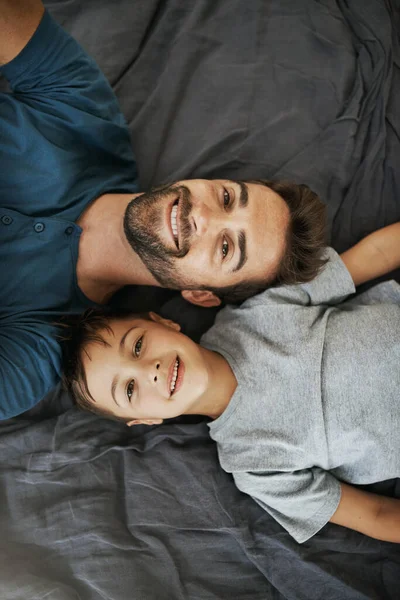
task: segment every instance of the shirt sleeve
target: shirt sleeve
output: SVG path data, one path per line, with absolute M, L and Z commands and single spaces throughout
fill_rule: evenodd
M 327 524 L 337 508 L 340 500 L 341 490 L 339 481 L 330 473 L 317 467 L 293 472 L 266 473 L 260 472 L 247 472 L 233 473 L 237 487 L 242 491 L 248 494 L 281 525 L 287 530 L 297 542 L 303 543 L 318 532 L 323 526 Z
M 302 284 L 278 286 L 270 288 L 258 295 L 245 301 L 241 307 L 250 307 L 262 305 L 287 305 L 289 304 L 301 306 L 334 305 L 344 301 L 347 297 L 355 292 L 355 286 L 350 274 L 340 257 L 332 248 L 326 248 L 324 258 L 328 258 L 327 262 L 316 277 L 310 282 Z
M 337 304 L 343 301 L 350 295 L 355 293 L 355 287 L 351 275 L 340 257 L 332 248 L 327 248 L 325 256 L 329 260 L 315 279 L 305 284 L 299 285 L 308 297 L 308 304 L 314 305 L 325 304 Z
M 11 61 L 1 67 L 1 73 L 8 81 L 14 95 L 22 102 L 29 104 L 39 100 L 45 108 L 47 99 L 54 99 L 92 114 L 109 120 L 122 119 L 116 99 L 107 81 L 94 60 L 90 58 L 76 41 L 54 21 L 46 10 L 36 31 L 30 40 L 20 53 Z M 57 109 L 52 105 L 52 111 Z
M 7 419 L 22 413 L 29 409 L 40 401 L 60 379 L 61 352 L 51 325 L 40 324 L 41 335 L 38 333 L 39 325 L 32 325 L 32 330 L 9 324 L 0 327 L 0 420 Z

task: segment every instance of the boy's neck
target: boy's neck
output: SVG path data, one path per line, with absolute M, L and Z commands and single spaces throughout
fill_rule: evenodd
M 210 377 L 210 383 L 204 396 L 201 400 L 201 413 L 216 420 L 227 408 L 237 387 L 237 380 L 227 360 L 220 354 L 202 347 L 201 349 L 206 358 L 209 367 Z

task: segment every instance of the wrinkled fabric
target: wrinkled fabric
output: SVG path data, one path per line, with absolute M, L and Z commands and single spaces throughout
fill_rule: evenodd
M 332 227 L 331 245 L 340 252 L 374 229 L 400 218 L 399 190 L 400 122 L 398 98 L 400 85 L 399 56 L 399 0 L 269 0 L 234 0 L 229 2 L 208 0 L 150 0 L 136 3 L 122 0 L 114 11 L 107 2 L 51 1 L 48 6 L 97 61 L 114 86 L 131 131 L 142 187 L 186 177 L 283 178 L 309 183 L 327 203 Z
M 142 188 L 181 177 L 204 176 L 259 177 L 284 176 L 311 184 L 327 201 L 331 225 L 331 244 L 339 251 L 378 226 L 400 219 L 398 184 L 399 106 L 398 1 L 370 0 L 333 1 L 291 0 L 134 0 L 52 0 L 46 4 L 52 14 L 97 61 L 112 84 L 130 127 Z M 131 429 L 71 410 L 70 399 L 56 390 L 26 416 L 0 424 L 0 598 L 6 600 L 183 600 L 370 599 L 397 599 L 400 568 L 399 548 L 329 524 L 311 540 L 300 547 L 256 503 L 236 489 L 230 477 L 221 470 L 205 423 L 169 424 L 156 429 Z M 184 331 L 196 337 L 212 322 L 214 312 L 196 309 L 167 291 L 142 289 L 120 294 L 117 302 L 158 310 L 183 322 Z M 398 480 L 373 488 L 400 497 Z
M 352 599 L 397 598 L 400 558 L 397 545 L 380 542 L 330 524 L 311 541 L 300 546 L 255 502 L 236 488 L 230 476 L 220 469 L 215 448 L 205 423 L 175 423 L 153 428 L 137 427 L 129 428 L 73 409 L 67 410 L 68 400 L 58 392 L 40 419 L 31 416 L 0 423 L 0 597 L 4 600 L 77 600 L 125 600 L 129 598 L 148 600 L 228 599 L 255 600 L 290 598 Z

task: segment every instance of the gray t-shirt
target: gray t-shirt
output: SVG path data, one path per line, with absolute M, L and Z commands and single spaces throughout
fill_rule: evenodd
M 237 389 L 224 413 L 209 425 L 211 437 L 217 442 L 220 461 L 223 469 L 233 474 L 237 486 L 256 500 L 299 542 L 303 542 L 319 531 L 331 518 L 340 500 L 340 481 L 357 484 L 366 484 L 400 476 L 400 287 L 394 282 L 380 284 L 368 292 L 344 302 L 355 290 L 350 274 L 337 254 L 328 248 L 329 261 L 318 277 L 308 284 L 272 288 L 248 300 L 239 307 L 227 307 L 219 313 L 215 325 L 202 338 L 202 345 L 218 352 L 227 359 L 238 381 Z

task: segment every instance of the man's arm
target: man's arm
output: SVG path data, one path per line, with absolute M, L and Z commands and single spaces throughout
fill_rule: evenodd
M 50 323 L 28 320 L 27 324 L 6 322 L 0 328 L 0 420 L 11 418 L 26 411 L 42 400 L 60 379 L 61 365 L 61 351 L 57 337 L 58 329 Z
M 42 18 L 44 11 L 44 7 L 41 0 L 0 0 L 0 66 L 6 64 L 15 58 L 23 49 L 29 41 L 36 30 Z
M 351 275 L 356 286 L 386 274 L 400 267 L 400 222 L 388 226 L 374 232 L 367 236 L 354 246 L 342 254 L 341 257 Z
M 400 543 L 400 500 L 386 497 L 367 492 L 346 484 L 341 484 L 341 499 L 338 508 L 330 520 L 330 522 L 355 530 L 374 538 L 385 541 Z

